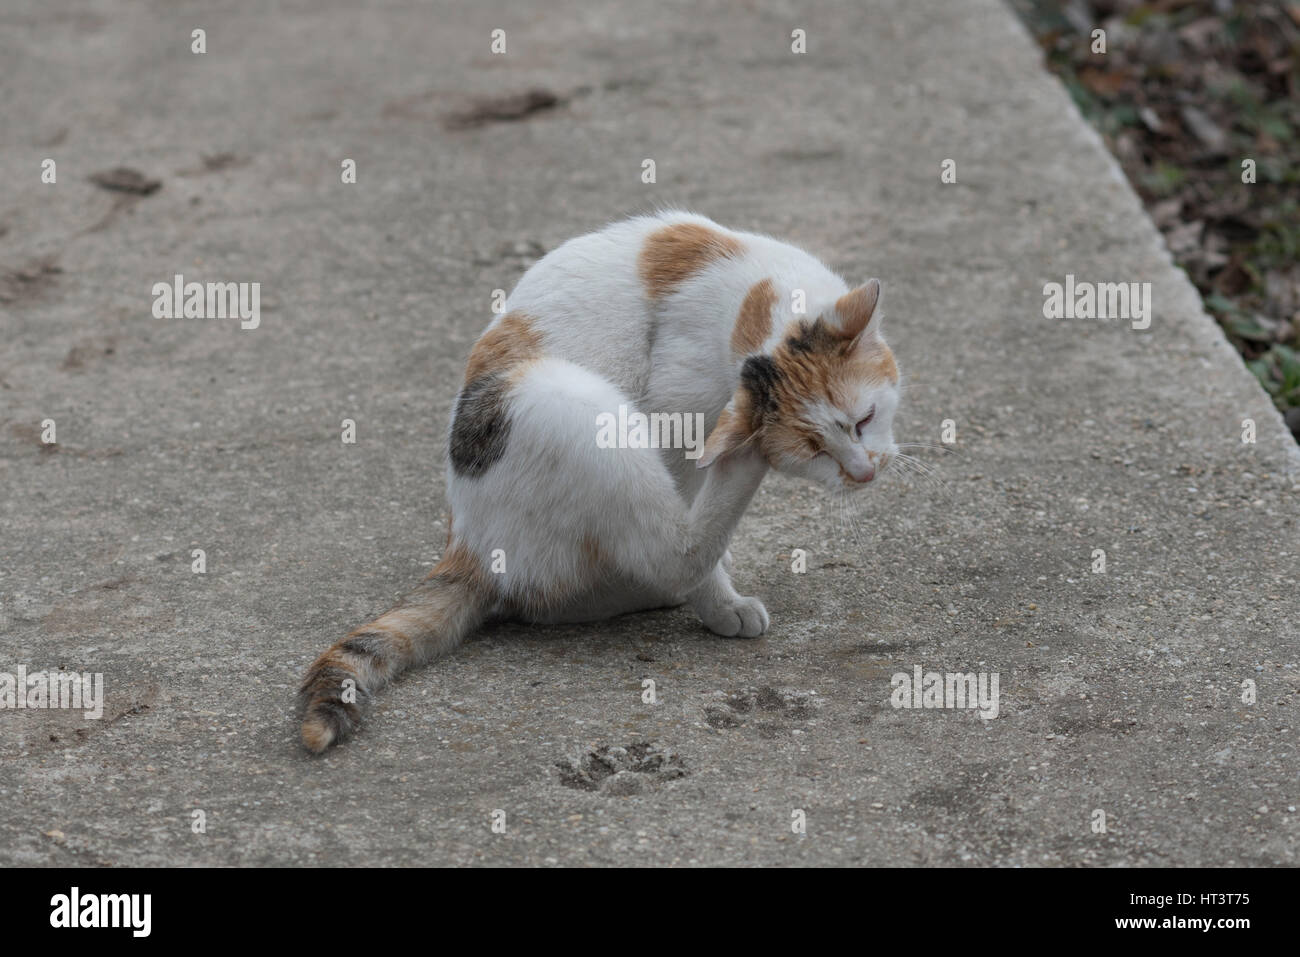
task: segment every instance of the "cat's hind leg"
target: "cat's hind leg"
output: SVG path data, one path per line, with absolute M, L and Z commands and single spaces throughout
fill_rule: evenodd
M 512 373 L 509 384 L 491 404 L 458 411 L 452 439 L 453 452 L 448 497 L 456 517 L 458 538 L 492 573 L 504 604 L 523 618 L 538 621 L 572 621 L 679 603 L 698 595 L 697 607 L 710 613 L 705 623 L 724 634 L 748 633 L 766 626 L 766 615 L 744 599 L 743 619 L 734 626 L 725 616 L 739 600 L 719 566 L 734 527 L 768 466 L 754 449 L 739 450 L 713 463 L 693 503 L 684 503 L 659 450 L 609 442 L 601 426 L 635 413 L 634 403 L 603 376 L 557 358 L 544 358 Z M 457 429 L 468 437 L 493 436 L 492 457 L 478 468 L 457 470 Z
M 605 418 L 633 408 L 633 402 L 603 376 L 561 359 L 548 356 L 511 369 L 490 401 L 460 403 L 452 429 L 448 500 L 456 518 L 456 537 L 488 570 L 504 610 L 524 620 L 543 622 L 592 620 L 626 612 L 680 603 L 686 599 L 681 589 L 660 588 L 651 570 L 659 553 L 655 544 L 674 534 L 684 520 L 685 507 L 656 449 L 611 446 L 602 431 Z

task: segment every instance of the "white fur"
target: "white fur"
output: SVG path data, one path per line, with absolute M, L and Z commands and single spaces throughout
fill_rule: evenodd
M 742 361 L 730 351 L 732 328 L 748 290 L 768 278 L 777 292 L 770 348 L 793 318 L 792 292 L 803 289 L 809 321 L 831 308 L 850 288 L 812 255 L 768 237 L 731 232 L 703 217 L 673 211 L 627 220 L 564 243 L 529 269 L 506 302 L 506 310 L 527 313 L 548 357 L 525 368 L 510 392 L 511 426 L 504 456 L 476 478 L 447 471 L 454 534 L 489 571 L 504 560 L 504 571 L 491 575 L 503 598 L 498 609 L 540 621 L 585 620 L 690 601 L 708 628 L 725 635 L 756 636 L 768 628 L 768 615 L 759 600 L 737 595 L 722 561 L 731 534 L 769 465 L 755 449 L 743 448 L 700 470 L 682 449 L 608 449 L 597 445 L 597 416 L 623 405 L 646 412 L 703 413 L 707 435 L 736 389 Z M 743 256 L 712 262 L 656 304 L 648 300 L 636 263 L 647 236 L 668 223 L 695 222 L 741 241 Z M 874 389 L 854 400 L 860 408 L 845 411 L 861 416 L 874 404 L 876 416 L 860 438 L 843 431 L 830 405 L 813 413 L 824 418 L 831 461 L 772 463 L 836 489 L 845 485 L 845 474 L 860 481 L 869 461 L 894 450 L 890 428 L 897 390 Z M 581 544 L 596 541 L 604 562 L 596 572 Z

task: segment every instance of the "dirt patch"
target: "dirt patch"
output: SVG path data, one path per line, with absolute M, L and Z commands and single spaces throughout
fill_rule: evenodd
M 54 255 L 30 259 L 18 266 L 8 267 L 0 266 L 0 303 L 10 304 L 39 299 L 55 284 L 57 276 L 63 272 Z
M 47 708 L 17 711 L 13 715 L 14 733 L 0 744 L 0 754 L 12 759 L 21 756 L 29 757 L 63 751 L 83 745 L 95 736 L 122 722 L 127 722 L 151 715 L 159 705 L 160 687 L 154 682 L 137 683 L 128 679 L 124 682 L 105 674 L 101 690 L 104 696 L 102 717 L 95 719 L 87 717 L 88 701 L 85 709 Z M 70 668 L 60 665 L 50 673 L 76 670 L 85 673 L 90 669 Z
M 113 169 L 94 173 L 87 177 L 91 182 L 106 190 L 138 196 L 145 196 L 156 192 L 162 185 L 160 180 L 148 177 L 136 170 L 125 167 L 118 167 Z
M 139 579 L 117 578 L 98 583 L 74 592 L 54 607 L 42 621 L 42 628 L 47 635 L 87 638 L 113 634 L 138 634 L 145 631 L 162 632 L 175 625 L 175 612 L 154 595 L 137 588 L 141 583 Z
M 90 338 L 81 340 L 70 348 L 60 366 L 63 371 L 81 371 L 89 364 L 99 359 L 112 356 L 116 351 L 116 339 L 112 337 Z
M 240 167 L 247 165 L 251 160 L 247 157 L 243 157 L 231 152 L 222 152 L 209 155 L 200 155 L 201 165 L 176 171 L 178 176 L 189 177 L 202 175 Z
M 543 88 L 534 88 L 522 93 L 476 99 L 466 108 L 446 114 L 443 118 L 443 126 L 449 130 L 464 130 L 502 122 L 512 122 L 530 118 L 538 113 L 558 107 L 564 101 L 556 94 Z

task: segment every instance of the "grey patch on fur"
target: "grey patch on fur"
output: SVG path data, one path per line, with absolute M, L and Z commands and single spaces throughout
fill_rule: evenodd
M 357 674 L 352 670 L 336 666 L 324 665 L 312 667 L 307 674 L 299 690 L 299 694 L 304 703 L 310 703 L 314 697 L 320 696 L 322 700 L 338 697 L 346 681 L 350 680 L 354 683 L 358 705 L 369 698 L 369 693 L 361 683 Z
M 307 717 L 319 720 L 330 728 L 336 742 L 348 736 L 359 726 L 361 718 L 358 706 L 331 700 L 323 700 L 313 703 L 309 709 Z
M 806 319 L 799 322 L 796 331 L 785 340 L 786 347 L 795 354 L 803 354 L 834 351 L 839 342 L 820 317 L 810 323 Z
M 340 650 L 361 658 L 386 658 L 391 650 L 392 637 L 385 633 L 375 632 L 362 632 L 344 640 L 340 645 Z
M 508 383 L 496 375 L 484 375 L 467 384 L 459 395 L 453 422 L 449 446 L 451 464 L 457 473 L 466 477 L 479 477 L 504 455 L 511 423 L 506 410 Z
M 774 389 L 782 374 L 770 356 L 764 355 L 754 355 L 746 359 L 741 371 L 741 383 L 749 392 L 754 401 L 755 408 L 761 414 L 767 414 L 776 411 L 777 404 Z

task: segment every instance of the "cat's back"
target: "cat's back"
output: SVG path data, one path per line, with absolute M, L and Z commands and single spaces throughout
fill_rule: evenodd
M 801 289 L 811 307 L 816 300 L 832 301 L 848 289 L 844 282 L 810 253 L 771 237 L 732 230 L 700 215 L 675 209 L 615 222 L 595 232 L 570 239 L 535 263 L 524 275 L 505 302 L 505 312 L 523 318 L 545 345 L 545 352 L 604 375 L 631 397 L 647 395 L 654 365 L 716 350 L 719 361 L 731 361 L 725 346 L 742 301 L 756 283 L 769 282 L 778 302 L 789 303 L 792 290 Z
M 840 296 L 846 289 L 843 280 L 807 251 L 771 236 L 729 229 L 702 215 L 679 210 L 668 210 L 618 221 L 599 230 L 570 239 L 540 259 L 524 275 L 506 301 L 506 309 L 531 313 L 550 333 L 566 329 L 629 334 L 649 324 L 656 312 L 661 313 L 676 299 L 695 294 L 703 298 L 746 292 L 751 281 L 768 278 L 778 287 L 798 284 L 812 296 Z
M 677 224 L 693 223 L 723 230 L 704 217 L 676 211 L 633 217 L 569 240 L 547 254 L 526 272 L 505 302 L 506 312 L 523 314 L 546 343 L 547 351 L 603 374 L 631 395 L 644 391 L 652 342 L 653 313 L 642 274 L 642 255 L 652 234 Z

